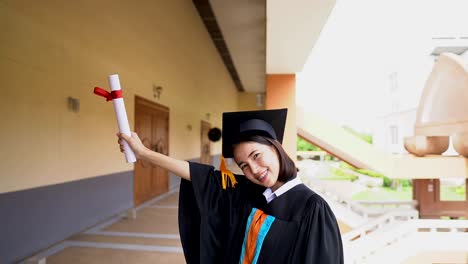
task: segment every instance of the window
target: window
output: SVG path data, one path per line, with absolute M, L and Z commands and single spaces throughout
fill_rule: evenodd
M 390 87 L 390 93 L 395 93 L 397 91 L 398 87 L 397 76 L 397 72 L 393 72 L 389 75 Z
M 464 178 L 443 178 L 439 180 L 440 184 L 440 194 L 439 192 L 440 201 L 466 201 L 466 179 Z

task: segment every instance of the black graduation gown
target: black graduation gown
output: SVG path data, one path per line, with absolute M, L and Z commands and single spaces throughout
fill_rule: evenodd
M 211 166 L 195 163 L 190 163 L 190 169 L 191 181 L 182 180 L 180 188 L 179 203 L 179 229 L 185 256 L 187 263 L 239 263 L 248 218 L 253 208 L 257 208 L 276 218 L 269 230 L 265 238 L 258 257 L 257 263 L 299 263 L 338 264 L 343 263 L 343 253 L 341 237 L 335 217 L 328 205 L 322 198 L 303 184 L 299 184 L 267 204 L 263 194 L 265 188 L 251 183 L 242 175 L 236 175 L 237 184 L 234 188 L 228 187 L 226 191 L 221 188 L 221 174 Z

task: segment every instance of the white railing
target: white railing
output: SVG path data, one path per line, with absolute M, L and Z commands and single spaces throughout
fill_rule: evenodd
M 370 255 L 392 242 L 397 241 L 394 239 L 399 237 L 399 234 L 395 233 L 394 228 L 409 220 L 418 218 L 418 212 L 415 210 L 403 210 L 401 211 L 392 211 L 369 222 L 360 227 L 355 229 L 343 235 L 342 238 L 345 254 L 346 263 L 358 263 L 369 255 Z M 404 231 L 401 236 L 404 237 Z
M 420 219 L 412 223 L 418 228 L 418 232 L 463 232 L 468 234 L 468 220 L 449 220 L 429 219 Z M 467 247 L 468 250 L 468 244 Z
M 309 178 L 303 181 L 310 187 L 325 198 L 341 205 L 365 219 L 365 223 L 342 236 L 345 256 L 345 263 L 359 264 L 366 263 L 400 263 L 410 256 L 413 256 L 423 251 L 444 250 L 452 252 L 457 250 L 464 252 L 468 251 L 468 220 L 440 220 L 418 219 L 417 201 L 354 201 L 344 195 L 337 193 L 332 186 L 328 186 L 319 180 L 313 180 Z M 442 241 L 450 241 L 448 244 Z
M 399 211 L 395 210 L 387 213 L 379 217 L 374 219 L 358 228 L 352 230 L 352 231 L 348 232 L 342 236 L 343 243 L 349 243 L 357 241 L 369 235 L 378 230 L 387 229 L 386 227 L 393 225 L 397 221 L 405 221 L 419 218 L 418 217 L 418 210 L 403 210 Z
M 398 259 L 402 260 L 410 254 L 415 255 L 419 251 L 425 251 L 437 249 L 442 250 L 468 250 L 468 220 L 439 220 L 413 219 L 410 215 L 410 220 L 394 225 L 385 231 L 375 226 L 389 222 L 393 222 L 387 217 L 382 217 L 375 221 L 364 226 L 358 230 L 354 230 L 343 235 L 343 243 L 345 250 L 345 257 L 346 263 L 369 263 L 377 261 L 380 263 L 385 263 L 385 254 L 379 256 L 378 252 L 385 252 L 386 248 L 394 247 L 393 250 L 388 250 L 390 255 L 395 261 Z M 404 251 L 395 250 L 397 245 L 408 250 Z M 443 243 L 442 240 L 451 241 L 450 243 Z M 373 261 L 368 261 L 373 258 Z M 375 259 L 378 257 L 382 259 Z

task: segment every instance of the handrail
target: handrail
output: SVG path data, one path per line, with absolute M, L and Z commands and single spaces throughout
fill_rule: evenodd
M 354 229 L 347 233 L 342 236 L 343 243 L 348 243 L 358 240 L 356 239 L 361 239 L 375 231 L 380 229 L 385 226 L 389 225 L 395 222 L 395 220 L 403 220 L 418 219 L 418 210 L 394 210 L 387 213 L 369 222 L 358 228 Z
M 428 231 L 423 231 L 419 229 L 429 229 L 428 233 L 429 232 L 447 232 L 440 229 L 449 229 L 451 233 L 452 232 L 461 232 L 468 233 L 468 220 L 453 220 L 431 219 L 420 219 L 416 221 L 414 221 L 415 224 L 418 229 L 418 232 L 426 232 Z

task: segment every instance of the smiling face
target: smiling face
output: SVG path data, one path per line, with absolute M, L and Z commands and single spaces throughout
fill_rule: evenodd
M 265 187 L 269 187 L 275 190 L 281 182 L 277 182 L 280 167 L 278 155 L 274 147 L 250 141 L 242 142 L 236 145 L 233 151 L 234 159 L 245 175 L 251 182 Z

